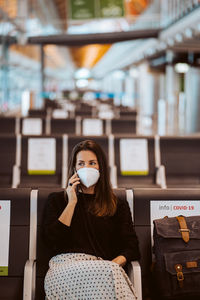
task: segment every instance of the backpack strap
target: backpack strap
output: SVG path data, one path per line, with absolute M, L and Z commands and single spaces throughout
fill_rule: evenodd
M 185 216 L 176 216 L 176 218 L 179 224 L 180 230 L 179 228 L 179 232 L 181 232 L 182 238 L 184 241 L 184 242 L 188 243 L 189 241 L 189 234 L 190 230 L 188 229 L 186 221 L 184 217 Z

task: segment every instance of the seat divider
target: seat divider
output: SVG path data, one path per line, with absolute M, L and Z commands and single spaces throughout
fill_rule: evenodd
M 106 119 L 106 135 L 108 135 L 112 134 L 111 120 L 110 119 Z
M 36 259 L 36 246 L 37 228 L 37 206 L 38 194 L 38 190 L 32 190 L 30 196 L 30 237 L 29 242 L 30 240 L 29 247 L 29 259 Z
M 37 236 L 37 208 L 38 194 L 38 190 L 32 190 L 30 194 L 30 221 L 29 242 L 29 258 L 25 265 L 24 272 L 24 277 L 23 296 L 23 300 L 34 300 L 35 298 L 36 282 L 36 258 Z
M 51 133 L 51 111 L 52 113 L 51 109 L 48 108 L 47 113 L 46 119 L 45 122 L 45 133 L 46 135 L 50 135 Z
M 109 145 L 109 159 L 110 173 L 110 177 L 112 185 L 113 188 L 117 188 L 117 169 L 115 165 L 114 147 L 114 135 L 110 134 L 108 138 L 109 140 L 108 139 Z
M 142 286 L 141 273 L 141 269 L 140 265 L 138 261 L 131 261 L 130 265 L 129 263 L 128 266 L 128 274 L 130 279 L 133 284 L 136 294 L 137 300 L 142 300 Z M 134 223 L 134 191 L 131 189 L 127 189 L 126 192 L 126 199 L 129 205 L 132 217 L 133 225 Z
M 136 291 L 137 300 L 142 300 L 142 279 L 141 281 L 142 276 L 141 273 L 141 269 L 140 265 L 138 261 L 132 261 L 131 264 L 132 268 L 130 276 L 131 276 L 131 282 L 132 282 L 134 287 Z
M 67 176 L 68 172 L 68 136 L 69 135 L 65 134 L 63 136 L 63 140 L 62 157 L 62 178 L 61 187 L 64 188 L 66 187 Z
M 20 183 L 20 179 L 21 170 L 20 172 L 21 162 L 21 134 L 17 134 L 19 135 L 16 135 L 16 154 L 15 165 L 13 166 L 12 183 L 12 188 L 17 188 Z
M 161 164 L 161 160 L 160 147 L 160 137 L 159 135 L 155 135 L 154 139 L 155 147 L 154 145 L 155 155 L 155 164 L 156 168 L 159 168 Z
M 76 135 L 81 135 L 81 117 L 79 116 L 77 116 L 75 120 L 76 120 L 76 127 L 75 132 L 76 130 Z
M 163 165 L 161 165 L 161 161 L 160 144 L 160 137 L 159 135 L 155 135 L 154 139 L 155 147 L 154 146 L 155 152 L 155 158 L 156 176 L 156 184 L 158 184 L 162 189 L 166 189 L 166 181 L 165 166 Z
M 15 133 L 16 135 L 20 134 L 20 119 L 21 118 L 17 117 L 15 119 Z
M 134 224 L 134 213 L 133 209 L 134 205 L 133 201 L 134 203 L 134 199 L 133 190 L 131 189 L 127 189 L 126 192 L 126 199 L 129 205 L 132 217 L 133 222 Z
M 75 111 L 74 110 L 70 110 L 69 113 L 69 117 L 70 119 L 74 119 L 75 117 Z
M 97 110 L 95 106 L 92 106 L 92 113 L 91 111 L 92 115 L 92 118 L 95 118 L 97 115 Z

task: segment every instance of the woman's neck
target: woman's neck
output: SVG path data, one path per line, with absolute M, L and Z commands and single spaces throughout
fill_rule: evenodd
M 94 188 L 96 187 L 92 186 L 88 188 L 82 185 L 81 188 L 82 192 L 86 194 L 94 194 Z

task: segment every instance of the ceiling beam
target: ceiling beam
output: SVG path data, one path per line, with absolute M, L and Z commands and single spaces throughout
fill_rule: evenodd
M 148 29 L 144 30 L 138 30 L 122 32 L 96 33 L 98 34 L 70 34 L 72 35 L 66 34 L 57 35 L 39 36 L 29 37 L 28 39 L 28 43 L 33 44 L 40 44 L 45 45 L 50 44 L 70 46 L 78 46 L 90 44 L 109 44 L 124 41 L 140 39 L 149 38 L 157 38 L 159 34 L 160 30 L 158 29 Z
M 17 30 L 22 33 L 25 33 L 25 31 L 22 27 L 18 25 L 16 21 L 12 18 L 10 18 L 6 12 L 2 9 L 0 7 L 0 18 L 2 23 L 5 22 L 11 23 L 15 28 Z
M 186 52 L 184 53 L 192 52 L 199 53 L 200 51 L 200 45 L 198 46 L 188 45 L 190 46 L 184 45 L 178 45 L 180 46 L 169 47 L 169 49 L 175 52 Z
M 5 44 L 3 43 L 9 44 L 13 44 L 17 43 L 17 41 L 16 37 L 4 35 L 0 35 L 0 44 Z
M 52 0 L 36 0 L 34 4 L 34 9 L 40 21 L 45 25 L 52 25 L 58 30 L 61 32 L 64 32 L 65 28 L 64 23 L 63 25 L 63 20 L 61 20 L 56 6 L 54 1 Z

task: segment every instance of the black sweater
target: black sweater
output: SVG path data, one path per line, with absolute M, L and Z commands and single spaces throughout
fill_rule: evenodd
M 91 201 L 94 201 L 94 195 L 78 193 L 78 201 L 76 205 L 72 219 L 71 226 L 69 227 L 60 222 L 58 219 L 65 208 L 68 201 L 65 192 L 58 192 L 49 195 L 45 210 L 43 222 L 43 237 L 48 246 L 53 250 L 53 254 L 55 255 L 63 253 L 84 253 L 94 255 L 104 259 L 111 260 L 119 255 L 125 256 L 128 262 L 134 260 L 138 260 L 140 256 L 138 245 L 138 240 L 134 230 L 128 202 L 123 200 L 118 199 L 117 206 L 117 210 L 114 216 L 110 217 L 99 217 L 90 213 L 88 209 Z

